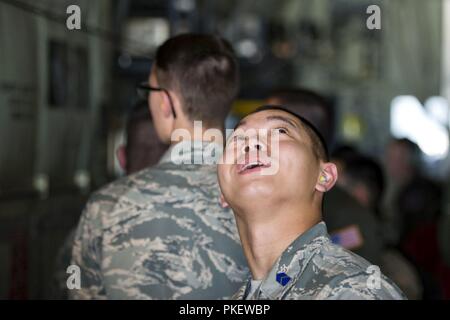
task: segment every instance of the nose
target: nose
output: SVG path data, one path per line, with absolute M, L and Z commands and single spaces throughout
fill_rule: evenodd
M 251 138 L 247 140 L 245 145 L 243 149 L 244 153 L 248 153 L 252 151 L 260 152 L 264 150 L 264 144 L 257 138 Z
M 258 151 L 262 151 L 263 149 L 262 145 L 258 143 L 254 145 L 253 148 Z M 244 149 L 245 154 L 246 153 L 250 152 L 251 148 L 249 145 L 246 145 Z

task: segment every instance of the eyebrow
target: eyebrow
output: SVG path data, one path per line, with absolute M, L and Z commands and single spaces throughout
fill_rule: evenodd
M 298 129 L 299 127 L 295 122 L 290 119 L 283 116 L 277 115 L 267 116 L 266 120 L 273 121 L 280 121 L 284 122 L 288 124 L 294 128 Z
M 295 128 L 299 128 L 299 126 L 293 121 L 286 117 L 278 115 L 272 115 L 266 117 L 266 120 L 271 121 L 281 121 L 286 123 Z M 246 120 L 242 120 L 234 127 L 234 131 L 235 130 L 242 126 L 246 124 Z

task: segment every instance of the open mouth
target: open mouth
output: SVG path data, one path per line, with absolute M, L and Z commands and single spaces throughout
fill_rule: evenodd
M 241 174 L 245 174 L 260 171 L 261 169 L 270 167 L 270 163 L 264 163 L 260 161 L 255 161 L 244 164 L 242 164 L 238 165 L 238 173 Z

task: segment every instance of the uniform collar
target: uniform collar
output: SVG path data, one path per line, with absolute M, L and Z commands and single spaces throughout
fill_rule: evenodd
M 171 145 L 162 157 L 159 162 L 159 164 L 167 163 L 182 164 L 217 164 L 223 151 L 223 147 L 219 144 L 215 142 L 209 142 L 197 140 L 184 141 Z
M 325 242 L 330 241 L 328 235 L 326 226 L 324 222 L 320 222 L 302 234 L 288 246 L 276 262 L 269 273 L 263 281 L 256 295 L 260 299 L 268 299 L 272 300 L 281 299 L 297 281 L 300 277 L 303 271 L 315 253 Z M 236 293 L 235 298 L 240 299 L 245 298 L 249 291 L 250 287 L 250 278 L 245 285 Z

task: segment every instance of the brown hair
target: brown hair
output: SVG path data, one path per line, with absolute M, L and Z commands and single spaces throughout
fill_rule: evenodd
M 238 92 L 239 84 L 239 71 L 232 47 L 226 40 L 214 35 L 190 34 L 182 34 L 168 40 L 157 49 L 155 61 L 157 78 L 161 87 L 175 91 L 181 96 L 183 109 L 191 120 L 203 120 L 206 125 L 223 127 L 225 119 Z

